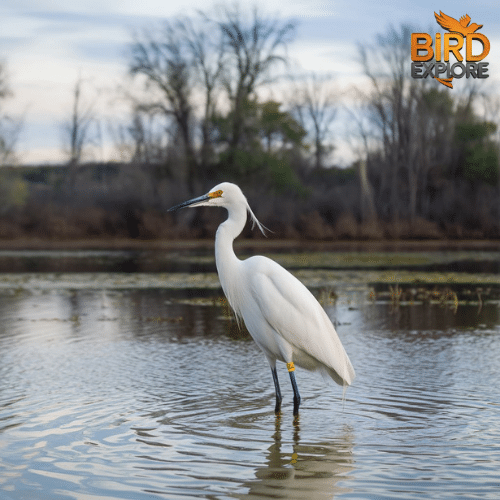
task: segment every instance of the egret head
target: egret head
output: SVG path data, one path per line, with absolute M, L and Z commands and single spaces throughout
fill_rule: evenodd
M 215 186 L 207 193 L 201 196 L 188 200 L 169 209 L 168 211 L 174 211 L 182 208 L 189 207 L 209 206 L 224 207 L 228 209 L 228 212 L 231 208 L 244 207 L 248 211 L 252 219 L 252 228 L 255 223 L 264 235 L 264 226 L 257 220 L 250 207 L 246 198 L 239 187 L 236 185 L 228 182 L 224 182 Z
M 241 190 L 237 185 L 227 182 L 219 184 L 213 188 L 207 193 L 201 196 L 188 200 L 169 209 L 168 211 L 173 211 L 187 207 L 210 206 L 219 206 L 226 207 L 233 204 L 247 204 L 246 199 Z

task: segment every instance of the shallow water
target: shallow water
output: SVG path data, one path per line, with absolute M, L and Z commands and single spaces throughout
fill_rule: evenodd
M 500 490 L 500 276 L 490 271 L 472 276 L 452 270 L 416 272 L 406 265 L 391 278 L 385 270 L 335 269 L 328 274 L 323 266 L 293 267 L 315 292 L 334 322 L 358 376 L 343 398 L 342 389 L 298 368 L 296 374 L 303 401 L 299 418 L 292 418 L 292 392 L 284 365 L 278 366 L 284 399 L 282 417 L 275 418 L 273 381 L 266 360 L 250 338 L 231 321 L 211 268 L 191 279 L 185 268 L 171 273 L 70 273 L 64 266 L 51 273 L 35 272 L 0 275 L 0 498 L 102 499 L 201 498 L 384 498 L 405 499 L 438 498 L 497 498 Z

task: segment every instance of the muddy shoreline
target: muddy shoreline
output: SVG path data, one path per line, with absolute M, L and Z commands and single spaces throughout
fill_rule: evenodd
M 383 240 L 355 240 L 329 241 L 325 242 L 317 241 L 282 239 L 273 239 L 272 235 L 266 239 L 239 239 L 235 241 L 235 247 L 269 251 L 311 250 L 318 251 L 395 251 L 447 251 L 462 250 L 493 251 L 500 250 L 500 240 Z M 67 240 L 60 240 L 29 238 L 21 238 L 9 240 L 0 240 L 0 250 L 160 250 L 210 248 L 214 245 L 213 239 L 191 239 L 181 240 L 157 239 L 153 240 L 117 238 L 99 238 Z

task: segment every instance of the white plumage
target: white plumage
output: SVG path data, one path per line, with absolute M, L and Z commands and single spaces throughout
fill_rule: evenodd
M 276 412 L 280 412 L 281 396 L 276 369 L 276 360 L 287 363 L 294 392 L 294 414 L 298 413 L 300 398 L 294 374 L 294 363 L 308 370 L 319 371 L 329 376 L 340 385 L 350 385 L 355 377 L 354 369 L 327 314 L 309 290 L 296 278 L 273 260 L 262 256 L 256 256 L 243 260 L 237 258 L 233 249 L 233 242 L 243 229 L 249 213 L 254 223 L 263 231 L 262 227 L 251 210 L 245 197 L 237 185 L 229 183 L 223 183 L 216 186 L 205 195 L 183 203 L 169 210 L 192 206 L 220 206 L 228 209 L 228 218 L 217 230 L 215 248 L 216 264 L 222 288 L 238 319 L 242 319 L 252 337 L 265 354 L 271 367 L 276 391 Z

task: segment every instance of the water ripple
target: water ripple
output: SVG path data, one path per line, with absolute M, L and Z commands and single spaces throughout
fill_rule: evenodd
M 274 416 L 274 394 L 270 369 L 255 344 L 244 336 L 235 336 L 221 310 L 214 302 L 178 303 L 162 291 L 86 290 L 60 293 L 0 296 L 0 481 L 0 498 L 16 499 L 43 494 L 51 499 L 252 498 L 392 498 L 396 499 L 497 497 L 500 459 L 500 369 L 500 332 L 496 325 L 484 327 L 418 329 L 387 314 L 386 305 L 341 303 L 327 309 L 339 322 L 339 333 L 358 373 L 356 383 L 343 395 L 341 387 L 327 385 L 313 374 L 296 369 L 303 402 L 299 419 L 292 418 L 292 392 L 284 366 L 278 366 L 284 399 L 281 419 Z

